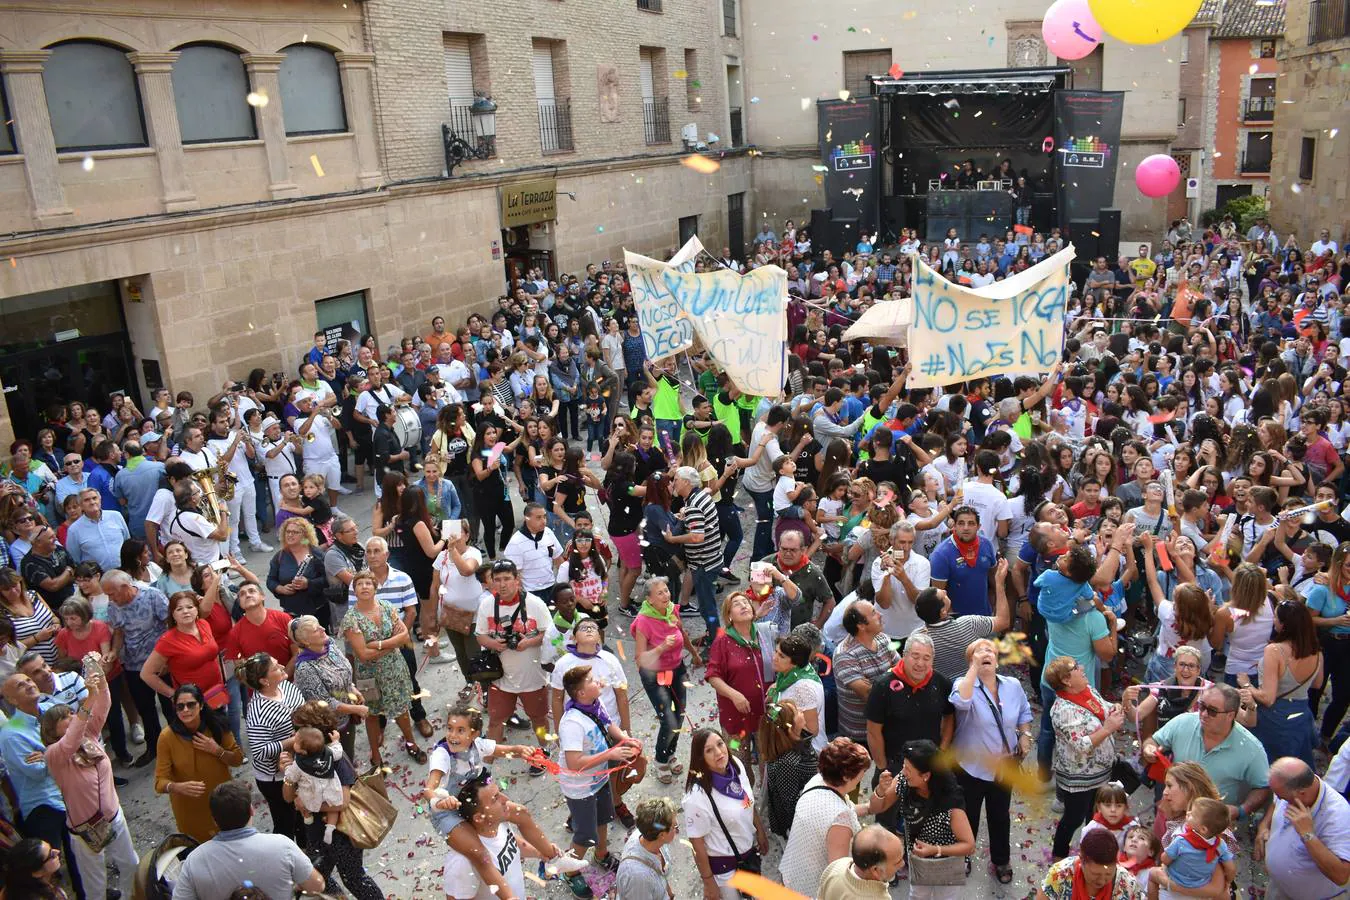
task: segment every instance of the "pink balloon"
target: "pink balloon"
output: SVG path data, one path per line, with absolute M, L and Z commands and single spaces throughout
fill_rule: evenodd
M 1135 169 L 1135 182 L 1141 193 L 1153 199 L 1169 195 L 1180 183 L 1181 177 L 1179 166 L 1173 158 L 1165 154 L 1156 154 L 1143 159 Z
M 1103 30 L 1092 15 L 1087 0 L 1055 0 L 1045 14 L 1042 25 L 1043 38 L 1048 48 L 1056 57 L 1066 60 L 1076 60 L 1091 54 L 1100 44 L 1103 37 Z

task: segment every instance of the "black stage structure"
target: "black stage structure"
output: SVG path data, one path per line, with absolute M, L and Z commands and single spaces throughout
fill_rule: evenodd
M 1069 90 L 1072 71 L 1068 66 L 1035 68 L 960 70 L 869 76 L 873 95 L 846 101 L 819 101 L 819 139 L 827 209 L 812 211 L 813 244 L 837 251 L 853 247 L 860 235 L 879 232 L 878 245 L 891 246 L 902 228 L 916 229 L 925 241 L 940 240 L 953 226 L 964 243 L 975 243 L 981 234 L 999 238 L 1014 225 L 1015 212 L 1010 180 L 996 170 L 1007 159 L 1015 176 L 1026 176 L 1032 225 L 1043 232 L 1056 225 L 1082 246 L 1099 231 L 1099 209 L 1110 205 L 1119 144 L 1121 94 Z M 962 174 L 962 164 L 970 159 L 981 173 L 976 179 Z

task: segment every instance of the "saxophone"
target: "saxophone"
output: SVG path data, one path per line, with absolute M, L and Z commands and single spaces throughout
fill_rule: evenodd
M 201 491 L 201 514 L 214 525 L 219 525 L 220 518 L 218 511 L 219 502 L 216 487 L 216 467 L 193 472 L 192 477 Z

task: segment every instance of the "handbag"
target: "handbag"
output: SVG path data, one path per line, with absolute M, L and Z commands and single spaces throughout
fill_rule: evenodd
M 903 832 L 906 845 L 910 884 L 920 886 L 964 886 L 967 877 L 965 859 L 959 856 L 939 857 L 930 858 L 917 856 L 911 852 L 912 844 L 910 839 L 908 818 L 904 813 L 908 789 L 906 785 L 900 797 L 900 820 L 903 824 Z
M 82 824 L 69 827 L 70 831 L 82 840 L 92 853 L 100 853 L 113 842 L 114 836 L 113 821 L 104 818 L 101 812 L 97 812 L 89 820 Z
M 360 694 L 366 704 L 376 702 L 380 699 L 380 694 L 377 679 L 373 678 L 355 679 L 352 684 Z
M 376 771 L 359 777 L 350 789 L 347 804 L 343 807 L 337 827 L 349 838 L 354 846 L 361 850 L 370 850 L 378 846 L 391 830 L 398 816 L 397 808 L 390 802 L 383 774 Z
M 758 849 L 753 847 L 743 855 L 738 849 L 723 820 L 712 792 L 708 787 L 704 785 L 704 791 L 708 795 L 710 806 L 728 844 L 731 848 L 736 870 L 756 874 L 762 874 L 762 861 Z M 713 869 L 714 874 L 722 874 Z M 749 896 L 742 892 L 741 896 Z
M 442 606 L 439 615 L 439 623 L 442 627 L 467 636 L 473 633 L 477 612 L 473 610 L 465 610 L 453 607 Z

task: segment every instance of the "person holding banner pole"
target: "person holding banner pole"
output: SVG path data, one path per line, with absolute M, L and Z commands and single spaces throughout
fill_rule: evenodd
M 778 437 L 790 417 L 789 409 L 782 405 L 775 405 L 769 409 L 764 421 L 756 424 L 752 432 L 749 446 L 757 448 L 763 443 L 763 452 L 755 463 L 746 468 L 742 484 L 754 503 L 756 515 L 756 522 L 751 559 L 762 559 L 772 551 L 772 530 L 774 514 L 772 501 L 775 478 L 773 464 L 784 452 L 780 447 Z

